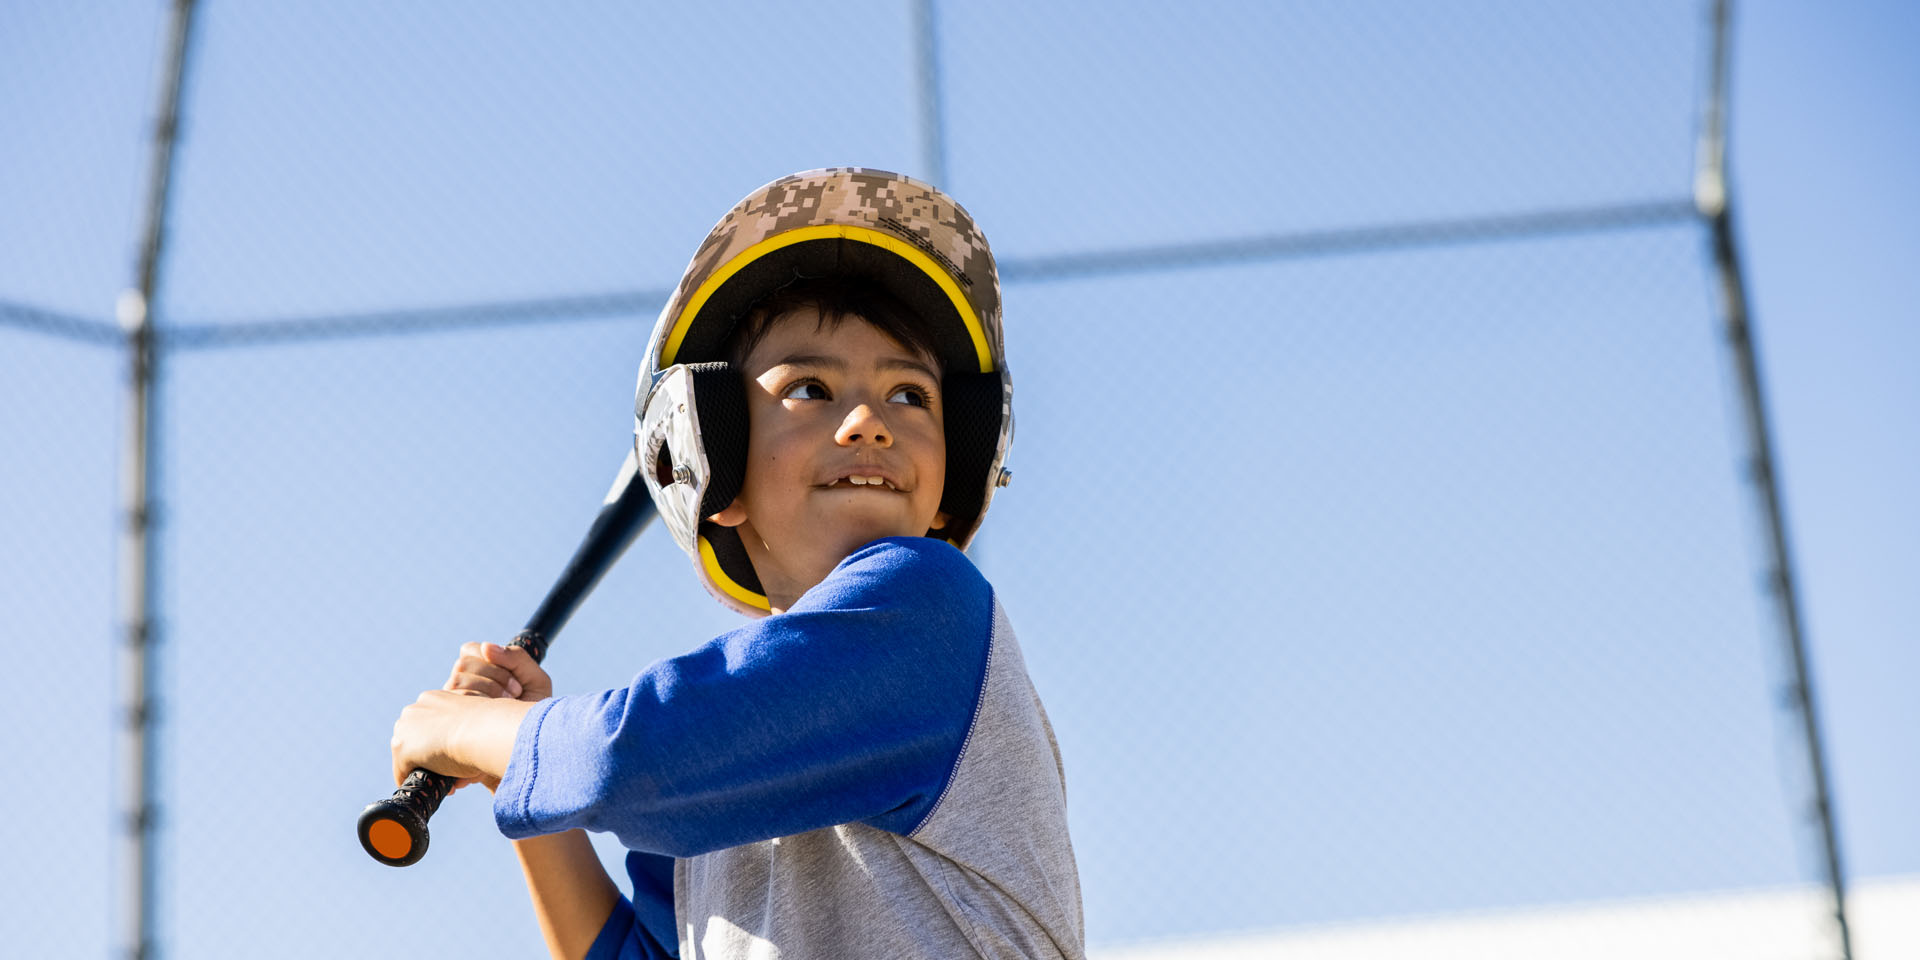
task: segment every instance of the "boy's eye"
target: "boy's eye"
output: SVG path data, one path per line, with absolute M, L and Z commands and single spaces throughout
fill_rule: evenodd
M 788 388 L 782 399 L 821 400 L 828 400 L 830 396 L 824 386 L 816 381 L 806 380 L 797 383 Z
M 929 406 L 926 392 L 920 388 L 909 386 L 903 386 L 898 388 L 888 397 L 888 401 L 894 403 L 903 403 L 923 407 Z

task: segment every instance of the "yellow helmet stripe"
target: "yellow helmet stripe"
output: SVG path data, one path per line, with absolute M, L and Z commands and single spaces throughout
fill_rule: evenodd
M 667 336 L 659 363 L 663 368 L 672 364 L 693 320 L 710 297 L 733 275 L 762 256 L 790 245 L 811 240 L 841 238 L 875 245 L 897 255 L 913 264 L 936 282 L 952 303 L 969 334 L 975 348 L 981 372 L 992 372 L 994 368 L 988 342 L 978 317 L 951 274 L 920 249 L 890 234 L 871 228 L 852 225 L 829 224 L 798 228 L 769 237 L 749 247 L 708 277 L 688 300 Z
M 701 562 L 711 582 L 717 585 L 730 596 L 740 602 L 761 610 L 770 610 L 770 604 L 766 596 L 754 592 L 737 583 L 723 570 L 709 541 L 705 536 L 699 536 L 698 541 Z

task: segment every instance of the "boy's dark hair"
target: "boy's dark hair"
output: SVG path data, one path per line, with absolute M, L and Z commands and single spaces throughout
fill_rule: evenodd
M 734 369 L 745 375 L 744 364 L 752 350 L 766 335 L 775 320 L 797 310 L 810 309 L 818 311 L 820 329 L 834 329 L 851 317 L 860 318 L 900 345 L 936 366 L 943 380 L 948 372 L 936 347 L 933 330 L 924 318 L 877 283 L 854 276 L 798 279 L 757 300 L 735 324 L 722 349 Z

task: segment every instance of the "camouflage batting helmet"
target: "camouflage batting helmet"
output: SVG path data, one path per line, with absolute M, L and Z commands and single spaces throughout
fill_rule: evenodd
M 701 244 L 654 326 L 635 401 L 637 465 L 667 527 L 692 558 L 701 583 L 724 604 L 749 615 L 769 613 L 768 600 L 736 530 L 705 519 L 732 504 L 744 480 L 748 431 L 743 378 L 724 356 L 730 332 L 758 301 L 798 280 L 842 276 L 876 283 L 927 321 L 942 369 L 947 467 L 941 510 L 950 518 L 941 531 L 927 531 L 963 549 L 971 542 L 997 488 L 1010 476 L 1003 466 L 1012 435 L 1011 383 L 1004 360 L 998 275 L 987 242 L 965 210 L 932 186 L 897 174 L 862 168 L 829 168 L 790 175 L 756 190 L 726 214 Z

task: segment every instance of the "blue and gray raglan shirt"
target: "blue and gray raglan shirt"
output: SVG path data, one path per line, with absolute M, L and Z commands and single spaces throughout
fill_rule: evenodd
M 650 665 L 626 688 L 541 701 L 524 719 L 493 809 L 501 831 L 515 839 L 577 828 L 613 832 L 627 848 L 633 896 L 619 903 L 590 951 L 591 958 L 714 957 L 1082 957 L 1084 936 L 1078 878 L 1066 825 L 1064 779 L 1057 745 L 1007 618 L 990 586 L 960 551 L 936 539 L 907 537 L 878 540 L 856 551 L 788 610 L 724 634 L 690 653 Z

